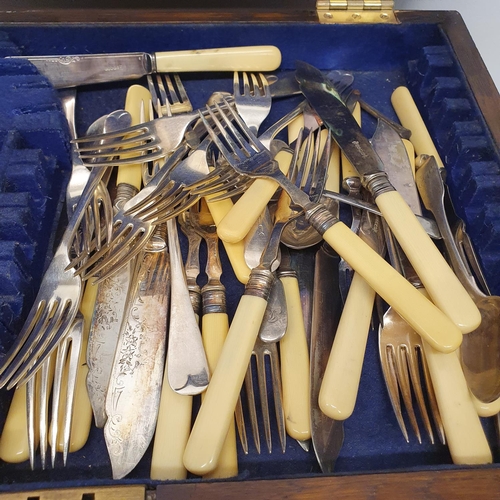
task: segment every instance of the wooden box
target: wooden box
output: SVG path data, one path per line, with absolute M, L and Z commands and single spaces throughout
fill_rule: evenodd
M 3 2 L 0 6 L 0 44 L 1 56 L 142 51 L 146 52 L 244 45 L 277 45 L 284 57 L 279 71 L 293 70 L 296 59 L 306 61 L 324 70 L 339 69 L 351 72 L 365 100 L 392 118 L 390 95 L 398 85 L 408 85 L 446 165 L 451 195 L 459 215 L 464 218 L 493 293 L 500 294 L 500 193 L 497 188 L 500 171 L 500 120 L 500 97 L 458 12 L 393 12 L 383 1 L 371 10 L 347 1 L 341 11 L 311 2 L 258 2 L 236 9 L 228 2 L 218 2 L 216 9 L 198 2 L 187 6 L 179 2 L 146 1 L 141 5 L 122 3 L 118 8 L 111 2 L 54 2 Z M 322 475 L 312 452 L 306 453 L 290 438 L 286 453 L 256 454 L 252 447 L 247 457 L 239 449 L 240 475 L 232 480 L 208 481 L 193 477 L 175 483 L 149 480 L 150 452 L 125 480 L 113 481 L 101 430 L 93 428 L 86 447 L 70 456 L 66 467 L 30 470 L 29 464 L 0 464 L 0 498 L 138 498 L 233 498 L 240 495 L 249 498 L 374 498 L 401 497 L 486 498 L 497 492 L 500 473 L 497 465 L 454 466 L 445 445 L 430 443 L 425 435 L 420 445 L 412 435 L 407 444 L 397 425 L 386 392 L 378 360 L 377 333 L 372 330 L 355 413 L 345 423 L 345 440 L 333 474 Z M 5 265 L 2 278 L 1 344 L 8 346 L 37 289 L 48 250 L 52 248 L 70 164 L 68 137 L 54 91 L 40 87 L 27 76 L 22 86 L 0 101 L 0 121 L 2 194 L 0 224 L 1 262 Z M 130 81 L 79 88 L 77 126 L 81 132 L 97 117 L 120 107 Z M 232 91 L 232 74 L 186 75 L 184 82 L 195 107 L 201 107 L 212 90 Z M 229 311 L 233 315 L 242 287 L 228 271 Z M 483 420 L 494 458 L 498 462 L 498 439 L 492 418 Z M 1 422 L 6 415 L 11 394 L 1 391 Z M 14 70 L 5 69 L 0 84 L 8 86 L 15 78 Z M 18 191 L 31 193 L 29 202 L 13 196 Z M 367 136 L 373 132 L 374 122 L 365 124 Z

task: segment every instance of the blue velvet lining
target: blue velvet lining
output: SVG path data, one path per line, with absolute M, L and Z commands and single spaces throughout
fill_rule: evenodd
M 459 213 L 465 220 L 493 292 L 500 293 L 500 209 L 499 186 L 500 160 L 465 78 L 443 34 L 435 25 L 353 26 L 335 26 L 295 23 L 271 24 L 208 24 L 85 26 L 64 25 L 52 26 L 3 26 L 0 35 L 0 55 L 26 55 L 175 50 L 237 45 L 276 44 L 283 53 L 282 70 L 293 70 L 295 60 L 304 60 L 324 70 L 340 69 L 352 72 L 364 99 L 390 117 L 396 118 L 389 101 L 391 93 L 399 85 L 409 86 L 446 164 L 451 195 Z M 33 300 L 54 241 L 58 221 L 70 166 L 67 126 L 59 105 L 57 94 L 32 66 L 22 61 L 0 59 L 0 274 L 0 354 L 9 346 Z M 334 473 L 352 473 L 453 467 L 446 446 L 430 443 L 426 436 L 420 445 L 412 435 L 406 444 L 397 425 L 386 392 L 379 363 L 376 331 L 371 331 L 359 394 L 354 415 L 345 422 L 345 440 Z M 70 455 L 66 468 L 59 462 L 56 469 L 30 472 L 28 464 L 0 464 L 0 492 L 13 486 L 17 489 L 110 483 L 111 471 L 102 432 L 94 427 L 87 445 L 80 451 Z M 273 454 L 256 455 L 252 442 L 247 457 L 239 450 L 240 479 L 301 476 L 321 473 L 312 452 L 306 454 L 292 438 L 288 440 L 286 453 L 282 455 L 275 438 Z M 123 107 L 128 81 L 79 88 L 77 99 L 77 132 L 82 135 L 90 123 L 103 114 Z M 203 106 L 213 90 L 231 91 L 232 75 L 203 75 L 185 74 L 182 79 L 195 108 Z M 233 315 L 243 288 L 235 279 L 223 254 L 224 280 L 228 293 L 228 313 Z M 149 480 L 150 452 L 123 483 L 154 483 Z M 298 97 L 276 102 L 264 128 L 298 102 Z M 492 422 L 483 420 L 497 461 L 498 449 Z M 0 401 L 0 421 L 8 409 L 9 396 L 5 393 Z M 363 126 L 368 137 L 374 132 L 375 122 L 366 116 Z M 206 251 L 202 246 L 202 262 Z

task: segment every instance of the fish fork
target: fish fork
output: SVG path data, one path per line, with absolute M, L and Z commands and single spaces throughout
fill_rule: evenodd
M 215 469 L 237 402 L 251 356 L 255 346 L 271 290 L 275 279 L 275 272 L 279 264 L 278 254 L 282 231 L 288 222 L 298 215 L 287 210 L 277 212 L 274 226 L 267 246 L 261 258 L 260 264 L 251 271 L 250 277 L 234 317 L 202 405 L 197 417 L 184 454 L 184 463 L 187 469 L 194 473 L 203 475 Z M 298 148 L 296 148 L 292 161 L 292 178 L 299 183 L 306 175 L 316 180 L 304 185 L 314 185 L 317 179 L 324 171 L 313 169 L 307 174 L 295 175 L 298 165 Z M 232 160 L 228 155 L 228 161 Z
M 166 157 L 173 151 L 180 147 L 187 131 L 191 125 L 199 119 L 199 110 L 190 112 L 174 115 L 162 115 L 148 122 L 134 126 L 112 133 L 97 135 L 92 138 L 82 137 L 73 141 L 77 146 L 81 157 L 87 166 L 111 166 L 157 160 Z M 97 148 L 88 143 L 95 141 L 105 141 L 109 143 Z M 124 157 L 117 160 L 113 158 L 117 153 L 118 148 Z M 166 105 L 155 106 L 162 112 L 163 108 L 168 109 Z M 158 100 L 155 93 L 153 99 L 154 103 Z M 116 141 L 115 144 L 108 144 L 112 141 Z
M 11 388 L 26 381 L 35 373 L 56 347 L 60 340 L 67 332 L 76 316 L 82 295 L 82 281 L 73 268 L 67 269 L 71 261 L 68 251 L 74 241 L 75 235 L 81 222 L 88 205 L 93 197 L 97 186 L 108 169 L 93 169 L 91 175 L 48 268 L 45 273 L 35 301 L 19 334 L 3 361 L 0 371 L 0 387 L 6 386 Z
M 158 116 L 164 116 L 187 112 L 191 112 L 193 108 L 187 93 L 181 80 L 178 74 L 156 73 L 156 83 L 151 75 L 147 75 L 147 81 L 149 90 L 152 96 L 158 96 L 153 101 L 153 105 Z

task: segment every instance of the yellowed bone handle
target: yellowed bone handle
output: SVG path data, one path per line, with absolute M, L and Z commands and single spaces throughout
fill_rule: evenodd
M 283 407 L 285 419 L 285 425 L 288 435 L 297 440 L 304 441 L 311 438 L 310 405 L 310 367 L 309 354 L 298 282 L 297 278 L 283 275 L 280 279 L 284 286 L 288 319 L 286 332 L 280 342 L 280 354 L 283 397 Z
M 5 422 L 0 440 L 0 459 L 5 462 L 12 463 L 20 463 L 29 459 L 28 432 L 28 426 L 26 406 L 27 404 L 26 383 L 15 390 L 13 396 Z
M 235 243 L 244 239 L 267 205 L 279 186 L 274 180 L 266 178 L 257 178 L 250 186 L 234 205 L 217 227 L 217 232 L 220 239 L 225 242 Z M 279 165 L 280 170 L 285 174 L 288 172 L 292 155 L 288 152 L 282 151 L 277 154 L 275 158 Z
M 187 478 L 187 471 L 183 464 L 182 458 L 191 428 L 192 408 L 193 397 L 179 394 L 172 390 L 168 382 L 167 366 L 165 362 L 163 381 L 158 415 L 153 447 L 150 475 L 152 480 L 181 480 Z
M 216 367 L 205 395 L 204 400 L 196 419 L 184 453 L 184 465 L 191 472 L 198 475 L 206 475 L 215 469 L 230 425 L 233 420 L 234 411 L 252 352 L 262 321 L 267 304 L 263 298 L 251 295 L 242 295 Z
M 175 72 L 236 71 L 251 71 L 256 72 L 273 71 L 281 65 L 281 52 L 276 46 L 248 46 L 204 49 L 163 52 L 158 52 L 154 54 L 156 62 L 156 71 L 161 72 Z
M 319 406 L 323 413 L 334 420 L 344 420 L 351 416 L 354 409 L 358 391 L 375 297 L 375 292 L 358 273 L 354 273 L 333 343 L 321 386 L 319 396 Z
M 151 100 L 151 95 L 148 89 L 140 85 L 132 85 L 127 92 L 125 103 L 125 110 L 131 114 L 131 126 L 140 124 L 143 121 L 149 121 L 149 104 Z M 128 184 L 133 186 L 139 190 L 142 184 L 142 164 L 127 164 L 119 166 L 117 176 L 117 184 Z M 124 154 L 120 156 L 126 159 L 127 155 Z M 129 156 L 135 155 L 130 152 Z
M 378 294 L 390 305 L 423 337 L 436 349 L 445 352 L 451 352 L 458 348 L 462 340 L 462 334 L 455 324 L 433 304 L 422 295 L 389 264 L 356 235 L 343 222 L 338 222 L 328 229 L 323 235 L 324 240 L 359 273 Z
M 202 331 L 203 343 L 205 350 L 210 371 L 212 373 L 214 372 L 229 328 L 228 316 L 224 313 L 211 313 L 202 315 Z M 238 470 L 236 439 L 236 432 L 233 420 L 230 425 L 227 435 L 218 460 L 217 466 L 212 472 L 205 475 L 204 479 L 226 478 L 237 476 Z M 202 403 L 204 398 L 204 394 L 202 394 Z
M 410 92 L 407 88 L 402 86 L 395 89 L 391 97 L 391 102 L 402 125 L 411 131 L 411 135 L 410 139 L 415 149 L 417 155 L 425 154 L 435 157 L 437 164 L 441 167 L 445 167 L 437 150 Z
M 445 433 L 447 444 L 454 464 L 484 464 L 492 462 L 492 454 L 481 423 L 467 385 L 457 353 L 446 354 L 436 351 L 427 342 L 423 341 L 423 348 Z M 423 295 L 427 296 L 425 289 L 419 289 Z
M 375 200 L 386 221 L 414 268 L 435 305 L 445 313 L 460 329 L 464 333 L 468 333 L 476 329 L 481 321 L 481 316 L 477 307 L 434 243 L 429 237 L 418 221 L 405 201 L 397 191 L 391 191 L 379 195 Z
M 83 328 L 82 343 L 79 360 L 75 387 L 73 416 L 72 417 L 69 451 L 74 452 L 80 450 L 87 442 L 91 427 L 93 413 L 87 390 L 86 381 L 88 370 L 86 359 L 89 332 L 96 299 L 98 286 L 88 282 L 85 287 L 80 309 L 84 319 Z M 63 427 L 67 379 L 64 375 L 62 382 L 61 389 L 61 400 L 59 408 L 57 451 L 62 453 L 63 449 Z
M 245 249 L 243 240 L 236 243 L 228 243 L 223 241 L 224 247 L 234 273 L 236 277 L 241 283 L 246 284 L 248 281 L 251 271 L 245 260 L 244 253 Z M 210 201 L 210 197 L 206 197 L 208 208 L 217 227 L 228 212 L 232 209 L 233 203 L 231 199 L 225 199 L 218 201 Z

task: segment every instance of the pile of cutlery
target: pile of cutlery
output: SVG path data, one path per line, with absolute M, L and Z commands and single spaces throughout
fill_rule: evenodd
M 327 73 L 299 60 L 295 72 L 267 79 L 263 72 L 274 71 L 281 62 L 276 47 L 241 47 L 197 54 L 174 53 L 74 56 L 75 65 L 53 71 L 57 57 L 30 58 L 58 89 L 148 75 L 147 86 L 131 85 L 122 109 L 104 117 L 85 137 L 73 137 L 73 170 L 67 198 L 69 223 L 20 335 L 0 366 L 0 385 L 16 391 L 0 443 L 0 457 L 8 462 L 30 459 L 33 469 L 38 444 L 43 469 L 50 446 L 52 467 L 60 450 L 65 464 L 69 453 L 85 446 L 93 414 L 95 426 L 102 428 L 115 479 L 129 475 L 153 443 L 151 479 L 185 479 L 189 473 L 210 479 L 238 475 L 237 432 L 244 453 L 250 453 L 247 423 L 257 452 L 261 452 L 261 431 L 271 454 L 274 432 L 283 453 L 289 436 L 307 452 L 312 447 L 323 472 L 332 472 L 344 438 L 343 422 L 354 413 L 368 335 L 378 322 L 381 367 L 396 419 L 407 442 L 406 417 L 420 443 L 419 418 L 433 443 L 433 427 L 457 464 L 490 463 L 493 457 L 479 418 L 496 415 L 500 409 L 498 299 L 488 292 L 462 222 L 450 212 L 442 162 L 407 88 L 396 88 L 391 101 L 402 124 L 392 122 L 360 98 L 351 75 L 339 71 Z M 206 96 L 206 107 L 194 110 L 178 73 L 184 71 L 232 71 L 234 93 L 217 92 Z M 293 95 L 305 98 L 265 130 L 260 130 L 277 99 Z M 227 315 L 225 279 L 232 275 L 244 285 L 234 316 Z M 369 140 L 361 129 L 361 110 L 378 120 L 375 134 Z M 27 423 L 15 436 L 26 435 L 27 452 L 12 451 L 15 421 Z M 70 122 L 74 119 L 75 91 L 61 90 Z M 103 65 L 112 60 L 116 71 L 93 77 L 91 67 Z M 340 202 L 353 207 L 349 228 L 340 218 Z M 201 405 L 194 416 L 193 400 L 201 394 Z M 432 238 L 444 241 L 444 256 Z M 435 216 L 424 218 L 421 203 Z M 306 261 L 306 248 L 314 248 L 313 258 Z M 223 269 L 221 255 L 227 256 L 230 266 Z M 188 243 L 184 260 L 180 241 Z

